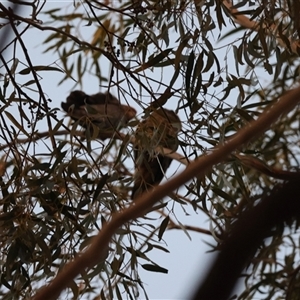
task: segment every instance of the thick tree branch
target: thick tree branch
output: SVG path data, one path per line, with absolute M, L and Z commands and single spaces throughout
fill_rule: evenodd
M 300 218 L 300 197 L 299 188 L 300 178 L 299 174 L 297 180 L 292 180 L 281 186 L 277 185 L 273 190 L 271 194 L 263 198 L 259 204 L 253 208 L 241 214 L 232 229 L 224 243 L 218 256 L 209 271 L 204 281 L 193 296 L 192 300 L 205 299 L 228 299 L 233 288 L 239 276 L 249 261 L 255 254 L 256 251 L 263 239 L 271 235 L 271 230 L 276 226 L 282 226 L 284 222 L 289 221 L 293 218 Z M 201 271 L 201 278 L 203 275 L 203 271 Z
M 275 104 L 267 109 L 257 120 L 250 123 L 222 145 L 221 145 L 209 154 L 198 159 L 192 163 L 180 174 L 176 176 L 164 184 L 157 187 L 148 193 L 142 195 L 128 208 L 120 212 L 113 215 L 111 221 L 105 224 L 102 229 L 92 242 L 90 247 L 73 261 L 66 265 L 47 287 L 42 288 L 34 297 L 35 300 L 56 299 L 64 288 L 84 269 L 90 268 L 98 263 L 111 238 L 118 228 L 129 221 L 137 218 L 141 216 L 146 212 L 158 201 L 171 192 L 196 176 L 204 175 L 211 170 L 214 165 L 223 161 L 235 150 L 240 148 L 244 144 L 257 137 L 265 131 L 269 129 L 270 125 L 278 119 L 282 115 L 287 113 L 299 103 L 300 95 L 300 87 L 299 87 L 287 93 Z

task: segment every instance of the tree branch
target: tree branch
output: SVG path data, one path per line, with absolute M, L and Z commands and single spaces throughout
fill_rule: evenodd
M 69 285 L 76 276 L 80 274 L 81 270 L 91 268 L 99 262 L 99 257 L 101 257 L 108 244 L 118 228 L 129 221 L 137 218 L 141 216 L 146 212 L 157 202 L 162 198 L 194 177 L 204 175 L 211 170 L 214 165 L 223 161 L 235 150 L 240 148 L 244 144 L 257 137 L 265 131 L 269 129 L 270 125 L 278 119 L 282 115 L 287 113 L 299 103 L 300 95 L 300 87 L 288 92 L 276 103 L 264 111 L 258 119 L 250 123 L 222 145 L 218 146 L 215 150 L 191 163 L 187 167 L 182 173 L 172 178 L 164 184 L 157 187 L 147 193 L 143 194 L 126 209 L 118 213 L 113 214 L 111 221 L 104 224 L 102 229 L 94 239 L 88 249 L 74 260 L 65 266 L 49 285 L 39 290 L 33 299 L 38 300 L 55 299 L 59 296 L 63 289 Z
M 283 226 L 284 222 L 288 222 L 293 218 L 299 219 L 300 213 L 299 188 L 300 175 L 296 180 L 292 180 L 282 185 L 276 185 L 271 194 L 263 198 L 260 203 L 251 209 L 242 213 L 234 225 L 221 247 L 221 250 L 207 274 L 203 283 L 202 282 L 191 300 L 206 299 L 228 299 L 233 288 L 239 276 L 247 264 L 255 254 L 257 249 L 263 240 L 270 236 L 272 230 L 276 226 Z M 203 269 L 200 276 L 203 277 Z
M 211 230 L 210 232 L 209 230 L 194 226 L 186 225 L 183 226 L 185 230 L 193 231 L 196 232 L 201 233 L 212 236 Z M 177 225 L 177 224 L 174 223 L 168 226 L 168 230 L 175 229 L 177 229 L 182 230 L 182 226 Z

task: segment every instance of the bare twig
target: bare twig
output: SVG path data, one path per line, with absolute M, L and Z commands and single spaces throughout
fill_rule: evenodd
M 278 184 L 268 196 L 262 195 L 260 203 L 252 208 L 243 212 L 233 226 L 230 233 L 221 246 L 221 250 L 205 277 L 205 280 L 199 286 L 192 299 L 192 300 L 205 299 L 228 299 L 237 280 L 247 263 L 255 254 L 258 247 L 264 239 L 274 234 L 274 227 L 278 226 L 282 227 L 286 221 L 289 225 L 293 218 L 299 219 L 300 212 L 299 191 L 300 176 L 282 185 Z M 201 279 L 203 276 L 203 270 L 201 270 Z
M 24 42 L 21 37 L 14 23 L 15 22 L 14 15 L 13 11 L 7 9 L 6 14 L 8 15 L 10 22 L 11 27 L 15 34 L 23 51 L 24 54 L 29 66 L 36 85 L 39 91 L 40 96 L 39 107 L 41 107 L 41 100 L 43 100 L 43 104 L 46 109 L 48 106 L 48 104 L 37 76 L 36 71 L 35 71 L 26 47 Z M 50 114 L 46 114 L 46 118 L 48 127 L 50 133 L 52 132 L 52 126 L 51 119 L 49 115 Z M 56 145 L 55 140 L 53 134 L 50 134 L 50 137 L 53 149 L 56 149 Z M 35 127 L 36 127 L 37 121 L 36 119 L 34 126 Z
M 212 234 L 210 230 L 209 232 L 209 230 L 198 227 L 187 225 L 185 225 L 183 226 L 185 230 L 193 231 L 196 232 L 206 234 L 211 236 Z M 182 226 L 180 226 L 176 224 L 173 221 L 173 224 L 169 225 L 168 228 L 169 230 L 174 229 L 178 229 L 182 230 Z

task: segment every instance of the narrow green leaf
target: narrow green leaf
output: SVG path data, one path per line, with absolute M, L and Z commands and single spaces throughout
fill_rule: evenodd
M 225 192 L 219 188 L 214 187 L 213 186 L 212 191 L 215 193 L 226 200 L 227 200 L 232 203 L 237 204 L 235 199 L 234 199 L 229 195 Z
M 281 52 L 279 48 L 280 47 L 276 47 L 275 49 L 276 53 L 276 57 L 277 61 L 275 69 L 274 80 L 273 78 L 274 82 L 278 77 L 281 72 L 282 68 L 282 65 Z
M 56 71 L 63 72 L 62 70 L 56 67 L 53 67 L 40 65 L 39 66 L 35 66 L 32 68 L 26 68 L 20 71 L 19 74 L 21 75 L 25 75 L 29 74 L 32 70 L 37 71 Z
M 12 286 L 7 282 L 5 278 L 5 274 L 3 274 L 0 278 L 1 278 L 0 281 L 4 286 L 10 290 L 12 289 Z
M 126 28 L 125 29 L 120 37 L 122 38 L 118 41 L 122 41 L 123 44 L 123 41 L 121 40 L 125 39 L 125 38 L 127 35 L 129 31 L 130 29 L 131 31 L 131 27 L 129 26 Z
M 100 299 L 103 300 L 107 300 L 106 296 L 105 298 L 105 293 L 103 289 L 102 288 L 100 295 Z
M 192 72 L 194 64 L 195 56 L 193 50 L 189 56 L 187 66 L 185 78 L 186 80 L 186 93 L 189 100 L 191 97 L 191 89 L 192 91 L 191 82 Z
M 203 67 L 203 58 L 204 52 L 202 51 L 198 56 L 197 60 L 195 64 L 193 75 L 193 79 L 192 84 L 194 87 L 194 83 L 198 80 L 199 80 L 199 76 L 201 76 L 201 72 Z
M 28 137 L 30 137 L 30 136 L 24 129 L 22 125 L 18 123 L 18 122 L 8 111 L 4 111 L 6 115 L 13 124 L 24 134 Z
M 170 39 L 169 38 L 169 32 L 168 28 L 165 23 L 162 26 L 161 33 L 162 31 L 161 37 L 164 41 L 167 47 L 169 46 Z
M 167 216 L 162 222 L 159 229 L 158 235 L 159 241 L 161 240 L 164 233 L 168 225 L 169 221 L 169 216 Z
M 81 54 L 79 54 L 77 62 L 77 74 L 78 78 L 81 78 L 82 76 L 81 72 L 82 66 L 82 59 Z
M 153 248 L 155 248 L 163 251 L 167 253 L 169 253 L 171 252 L 167 249 L 163 247 L 158 245 L 152 244 Z
M 23 110 L 21 105 L 18 105 L 18 109 L 21 117 L 27 121 L 29 124 L 30 122 L 30 120 L 29 119 Z
M 13 61 L 13 63 L 11 67 L 10 72 L 11 74 L 15 74 L 15 72 L 17 68 L 19 61 L 16 57 Z
M 141 267 L 148 271 L 155 272 L 157 272 L 167 274 L 168 272 L 168 270 L 164 268 L 157 265 L 148 264 L 144 264 L 140 266 L 143 266 Z
M 169 48 L 161 52 L 157 55 L 151 58 L 145 63 L 140 66 L 140 67 L 135 70 L 136 73 L 140 71 L 144 70 L 151 67 L 155 67 L 159 62 L 166 58 L 172 49 L 173 48 Z
M 37 237 L 36 240 L 37 243 L 41 249 L 43 254 L 43 257 L 44 255 L 46 259 L 47 257 L 48 263 L 51 263 L 52 261 L 51 253 L 49 248 L 43 239 L 44 238 Z
M 244 109 L 240 109 L 236 108 L 236 110 L 241 117 L 248 122 L 250 122 L 254 120 L 252 116 L 248 114 L 248 112 Z
M 72 290 L 74 298 L 73 296 L 73 299 L 78 299 L 79 293 L 79 289 L 76 283 L 72 280 L 68 282 L 68 287 Z
M 204 73 L 208 71 L 209 71 L 213 64 L 215 56 L 214 56 L 213 52 L 208 52 L 207 58 L 207 62 L 205 68 L 201 71 Z
M 188 43 L 188 40 L 186 39 L 182 39 L 180 43 L 175 54 L 175 70 L 178 70 L 179 71 L 180 64 L 182 60 L 183 55 L 182 53 L 184 49 Z
M 100 179 L 97 186 L 93 196 L 93 204 L 94 202 L 95 201 L 96 201 L 102 189 L 106 183 L 108 178 L 109 178 L 109 177 L 108 173 L 107 173 L 103 175 Z
M 245 44 L 244 49 L 243 53 L 244 57 L 244 58 L 247 64 L 252 68 L 256 67 L 255 66 L 251 60 L 248 54 L 249 54 L 248 49 L 248 48 Z
M 28 81 L 22 85 L 22 87 L 27 86 L 29 86 L 36 83 L 36 81 L 34 80 L 30 80 Z
M 118 286 L 118 285 L 115 286 L 117 298 L 118 300 L 122 300 L 123 298 Z

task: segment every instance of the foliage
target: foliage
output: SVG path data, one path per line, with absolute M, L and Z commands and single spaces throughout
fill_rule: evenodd
M 1 145 L 0 182 L 2 197 L 0 201 L 1 251 L 1 294 L 3 299 L 32 297 L 40 285 L 52 278 L 68 262 L 89 246 L 93 238 L 106 222 L 110 222 L 112 214 L 123 210 L 131 204 L 130 192 L 133 182 L 132 136 L 139 120 L 132 121 L 123 131 L 123 139 L 95 140 L 87 134 L 83 140 L 78 124 L 70 124 L 58 113 L 59 105 L 47 97 L 55 87 L 61 87 L 70 82 L 76 90 L 93 77 L 104 90 L 113 89 L 120 99 L 140 110 L 140 120 L 152 110 L 163 106 L 176 111 L 183 123 L 179 139 L 179 153 L 190 162 L 207 153 L 254 120 L 269 106 L 297 84 L 299 79 L 299 51 L 300 27 L 297 14 L 300 8 L 296 1 L 239 1 L 234 8 L 228 1 L 168 1 L 76 1 L 49 8 L 46 2 L 33 1 L 29 4 L 0 4 L 1 36 L 0 141 Z M 261 137 L 239 148 L 203 178 L 195 178 L 151 209 L 156 212 L 123 225 L 114 236 L 99 264 L 81 274 L 69 287 L 74 297 L 98 295 L 103 299 L 147 297 L 143 282 L 139 275 L 139 265 L 149 271 L 166 273 L 167 269 L 152 261 L 149 254 L 153 249 L 168 252 L 163 242 L 163 232 L 175 227 L 187 230 L 176 217 L 175 210 L 192 207 L 195 212 L 204 211 L 210 221 L 209 233 L 217 240 L 213 250 L 218 248 L 226 234 L 242 212 L 256 205 L 261 196 L 269 193 L 285 172 L 299 170 L 299 112 L 295 109 L 272 125 Z M 279 225 L 274 229 L 271 237 L 263 242 L 243 275 L 246 286 L 237 299 L 273 299 L 277 297 L 292 299 L 299 288 L 299 247 L 298 220 L 289 224 Z M 39 56 L 53 55 L 52 61 L 40 64 L 31 52 L 32 35 L 37 37 Z M 46 72 L 55 73 L 54 82 L 44 79 Z M 167 178 L 178 172 L 178 168 L 167 174 Z

